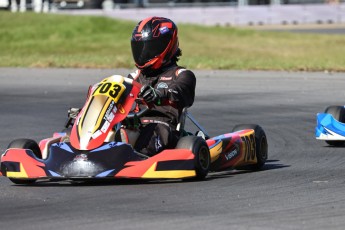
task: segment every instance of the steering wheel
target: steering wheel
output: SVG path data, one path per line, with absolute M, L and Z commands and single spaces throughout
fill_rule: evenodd
M 143 99 L 137 98 L 135 101 L 135 103 L 133 107 L 135 108 L 138 105 L 136 104 L 140 105 L 138 106 L 143 105 L 139 108 L 141 109 L 137 112 L 133 112 L 135 111 L 129 112 L 129 113 L 126 118 L 133 119 L 136 117 L 141 117 L 146 114 L 146 113 L 149 109 L 149 107 L 145 101 Z

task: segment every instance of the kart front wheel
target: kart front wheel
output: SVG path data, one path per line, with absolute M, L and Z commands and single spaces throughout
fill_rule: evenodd
M 264 165 L 268 157 L 268 149 L 267 138 L 265 133 L 261 126 L 260 126 L 256 124 L 239 124 L 241 125 L 237 125 L 233 128 L 232 132 L 234 132 L 247 129 L 253 129 L 255 133 L 256 154 L 257 162 L 256 164 L 246 166 L 245 168 L 252 170 L 260 170 Z
M 330 106 L 326 108 L 325 113 L 330 114 L 338 121 L 342 123 L 345 123 L 345 110 L 344 106 Z M 324 141 L 328 144 L 332 146 L 343 146 L 345 145 L 345 141 Z
M 41 151 L 38 145 L 34 140 L 28 139 L 18 139 L 13 141 L 9 144 L 8 148 L 15 148 L 28 149 L 32 151 L 37 158 L 42 159 L 42 156 Z M 13 183 L 18 184 L 31 184 L 35 182 L 37 180 L 33 179 L 19 179 L 9 178 Z
M 194 165 L 196 173 L 196 175 L 195 179 L 200 180 L 204 180 L 207 175 L 209 171 L 210 165 L 210 155 L 209 148 L 205 141 L 205 140 L 200 137 L 194 136 L 185 136 L 180 139 L 176 147 L 176 149 L 188 149 L 192 151 L 194 155 Z

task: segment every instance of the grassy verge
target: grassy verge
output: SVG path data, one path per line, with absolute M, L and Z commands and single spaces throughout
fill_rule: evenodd
M 25 67 L 72 67 L 95 68 L 134 68 L 130 48 L 130 35 L 136 23 L 100 17 L 55 15 L 51 14 L 35 14 L 31 13 L 15 14 L 0 11 L 0 66 Z M 335 35 L 319 35 L 256 31 L 244 29 L 209 27 L 179 24 L 180 44 L 183 54 L 179 63 L 192 69 L 226 69 L 249 70 L 272 70 L 345 71 L 345 36 Z

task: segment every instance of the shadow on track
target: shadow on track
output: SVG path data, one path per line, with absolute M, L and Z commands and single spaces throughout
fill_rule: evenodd
M 283 168 L 290 167 L 290 165 L 286 165 L 278 163 L 274 163 L 277 162 L 279 162 L 279 160 L 267 160 L 266 163 L 263 168 L 257 171 L 249 170 L 230 170 L 212 173 L 210 173 L 208 178 L 206 179 L 215 179 L 226 178 L 241 174 L 244 174 L 255 173 L 259 171 L 265 171 L 278 169 Z

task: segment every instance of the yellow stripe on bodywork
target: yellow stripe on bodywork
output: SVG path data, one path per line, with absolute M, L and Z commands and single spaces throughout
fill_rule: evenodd
M 12 178 L 28 178 L 28 176 L 21 162 L 20 165 L 20 172 L 9 172 L 9 170 L 6 174 L 7 177 Z
M 175 179 L 180 178 L 195 177 L 196 175 L 195 170 L 175 170 L 159 171 L 155 171 L 157 163 L 156 161 L 146 172 L 142 177 L 143 178 L 156 178 L 154 179 L 163 178 L 168 178 Z
M 102 116 L 99 116 L 99 118 L 95 126 L 94 125 L 94 130 L 91 132 L 93 133 L 98 129 L 99 129 L 100 124 L 103 120 L 103 118 L 109 106 L 112 101 L 112 99 L 110 98 L 108 98 L 100 114 Z
M 92 132 L 93 133 L 98 129 L 100 124 L 103 119 L 105 113 L 108 108 L 108 107 L 112 100 L 111 98 L 107 98 L 106 101 L 103 106 L 102 110 L 99 115 L 98 118 L 97 122 L 94 126 L 94 130 L 93 128 Z M 78 132 L 81 133 L 82 133 L 81 128 L 82 130 L 82 125 L 85 119 L 88 114 L 89 113 L 84 113 L 79 123 L 78 128 Z M 89 105 L 90 107 L 90 104 Z
M 222 144 L 223 144 L 221 140 L 217 145 L 213 146 L 211 150 L 210 148 L 211 163 L 212 163 L 217 160 L 222 152 Z

